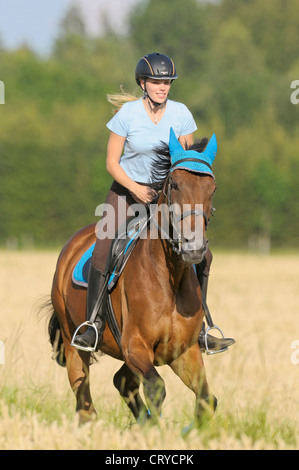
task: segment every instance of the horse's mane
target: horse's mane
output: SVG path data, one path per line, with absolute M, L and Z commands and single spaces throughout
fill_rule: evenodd
M 161 142 L 161 146 L 155 148 L 155 152 L 157 156 L 154 160 L 152 164 L 150 175 L 155 189 L 158 190 L 162 189 L 165 180 L 169 172 L 171 165 L 171 161 L 169 148 L 168 144 Z M 185 146 L 187 150 L 193 150 L 201 153 L 205 148 L 208 142 L 208 138 L 206 137 L 196 141 L 190 146 Z

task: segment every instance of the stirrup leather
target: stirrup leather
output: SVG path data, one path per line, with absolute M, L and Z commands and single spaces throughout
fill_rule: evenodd
M 95 352 L 98 342 L 99 337 L 98 332 L 98 331 L 95 324 L 90 322 L 91 321 L 86 321 L 81 324 L 78 327 L 75 331 L 75 332 L 72 338 L 71 345 L 77 349 L 82 350 L 88 352 Z M 74 343 L 74 341 L 77 335 L 79 330 L 85 325 L 89 326 L 94 328 L 96 334 L 96 338 L 94 346 L 89 347 L 85 347 Z
M 220 333 L 221 334 L 223 339 L 225 339 L 225 337 L 222 331 L 217 325 L 212 325 L 214 326 L 208 326 L 205 333 L 204 338 L 205 346 L 207 355 L 214 355 L 219 353 L 224 352 L 228 350 L 228 346 L 218 350 L 209 350 L 208 343 L 208 332 L 214 329 L 217 329 Z

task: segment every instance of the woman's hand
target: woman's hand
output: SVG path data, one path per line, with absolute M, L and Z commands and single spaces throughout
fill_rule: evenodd
M 132 188 L 131 192 L 134 198 L 138 203 L 141 202 L 145 204 L 149 203 L 154 199 L 157 194 L 155 190 L 147 186 L 141 185 L 137 183 L 135 183 L 133 188 Z
M 120 184 L 129 190 L 136 201 L 136 202 L 146 204 L 151 202 L 156 195 L 156 191 L 146 186 L 137 183 L 130 178 L 125 172 L 119 163 L 125 141 L 125 137 L 122 137 L 112 132 L 111 131 L 108 143 L 107 152 L 107 161 L 106 163 L 107 169 L 111 176 Z

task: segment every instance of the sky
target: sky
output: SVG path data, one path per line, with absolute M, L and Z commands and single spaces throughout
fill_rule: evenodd
M 124 20 L 128 12 L 139 0 L 0 0 L 0 39 L 6 48 L 16 48 L 25 43 L 41 55 L 50 53 L 54 39 L 58 36 L 59 30 L 59 25 L 66 12 L 72 3 L 76 3 L 80 6 L 88 29 L 91 34 L 99 32 L 100 26 L 100 13 L 105 12 L 117 31 L 124 31 Z

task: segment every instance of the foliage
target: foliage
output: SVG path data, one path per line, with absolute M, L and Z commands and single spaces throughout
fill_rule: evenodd
M 0 107 L 0 243 L 12 245 L 56 245 L 62 243 L 82 226 L 95 221 L 94 210 L 103 200 L 111 181 L 105 166 L 106 149 L 108 134 L 106 123 L 112 115 L 112 110 L 106 99 L 106 93 L 118 92 L 121 84 L 128 92 L 137 93 L 134 77 L 135 63 L 146 52 L 160 51 L 169 55 L 175 60 L 179 76 L 171 91 L 171 98 L 185 103 L 193 113 L 199 129 L 196 134 L 197 138 L 216 133 L 219 145 L 219 152 L 215 162 L 218 190 L 215 196 L 216 216 L 209 230 L 213 246 L 232 247 L 249 247 L 267 251 L 269 247 L 298 246 L 299 205 L 296 196 L 299 174 L 297 151 L 299 141 L 298 120 L 299 107 L 290 103 L 291 82 L 299 78 L 299 65 L 296 48 L 299 41 L 298 2 L 291 0 L 286 3 L 281 0 L 239 0 L 225 0 L 215 3 L 192 0 L 144 0 L 136 5 L 128 20 L 128 34 L 120 36 L 115 33 L 111 25 L 103 35 L 90 37 L 79 9 L 73 5 L 61 23 L 60 34 L 49 57 L 43 58 L 27 47 L 11 51 L 0 48 L 1 79 L 5 84 L 6 104 Z

